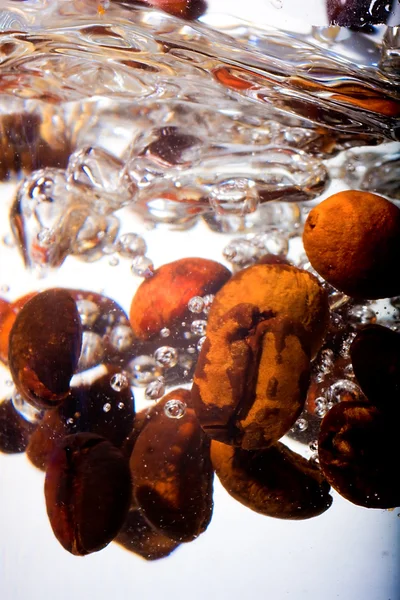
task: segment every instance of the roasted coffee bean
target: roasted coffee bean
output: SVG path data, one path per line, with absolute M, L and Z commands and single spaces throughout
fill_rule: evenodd
M 347 190 L 335 194 L 326 199 L 311 210 L 305 223 L 303 237 L 304 248 L 313 267 L 327 282 L 342 292 L 352 297 L 374 299 L 390 297 L 400 294 L 400 279 L 397 272 L 400 259 L 400 209 L 384 198 L 372 193 L 353 190 Z
M 65 436 L 76 433 L 87 432 L 99 435 L 112 442 L 115 446 L 120 447 L 126 442 L 132 431 L 134 420 L 134 397 L 129 384 L 118 392 L 111 387 L 111 380 L 115 372 L 115 368 L 88 385 L 82 385 L 78 387 L 72 387 L 68 396 L 56 409 L 46 412 L 41 422 L 32 436 L 27 447 L 27 456 L 35 466 L 44 470 L 55 447 Z
M 398 434 L 399 411 L 382 412 L 376 407 L 364 402 L 341 402 L 331 409 L 322 421 L 318 443 L 318 451 L 320 464 L 323 474 L 334 489 L 345 498 L 355 504 L 369 508 L 391 508 L 400 505 L 400 481 L 397 467 L 400 457 Z
M 172 329 L 180 325 L 185 318 L 191 316 L 188 307 L 188 302 L 192 297 L 213 294 L 230 278 L 230 271 L 218 262 L 200 258 L 185 258 L 164 265 L 156 269 L 152 277 L 143 281 L 139 287 L 132 301 L 130 312 L 130 321 L 135 334 L 141 339 L 149 339 L 160 334 L 160 330 L 164 328 Z
M 283 264 L 257 264 L 244 269 L 233 276 L 220 290 L 216 295 L 210 310 L 207 329 L 207 334 L 220 327 L 220 320 L 226 313 L 237 305 L 243 303 L 250 304 L 258 308 L 260 314 L 271 317 L 276 316 L 290 319 L 297 325 L 302 326 L 307 334 L 304 341 L 308 343 L 312 358 L 316 354 L 320 347 L 326 333 L 329 321 L 329 311 L 326 291 L 313 275 L 296 267 Z
M 229 493 L 238 501 L 256 512 L 275 518 L 296 520 L 312 518 L 326 511 L 332 503 L 332 498 L 329 494 L 330 486 L 324 479 L 317 467 L 281 443 L 261 452 L 247 451 L 213 441 L 211 445 L 211 457 L 213 465 L 222 484 Z
M 327 0 L 327 7 L 328 17 L 331 24 L 357 29 L 361 29 L 374 24 L 386 23 L 393 8 L 393 0 L 376 0 L 373 2 L 370 0 Z
M 142 510 L 143 515 L 150 524 L 169 538 L 179 542 L 188 542 L 200 535 L 207 527 L 211 519 L 212 511 L 212 489 L 213 473 L 209 453 L 210 442 L 202 430 L 192 409 L 186 408 L 183 402 L 172 392 L 155 405 L 137 439 L 130 460 L 130 465 L 133 482 L 133 499 Z
M 102 549 L 117 535 L 126 518 L 131 497 L 131 482 L 128 464 L 117 448 L 100 436 L 88 433 L 81 433 L 66 437 L 54 451 L 47 467 L 45 483 L 45 494 L 47 511 L 54 534 L 64 548 L 75 555 L 85 555 Z
M 160 559 L 166 557 L 180 545 L 178 542 L 169 538 L 159 531 L 151 527 L 142 514 L 140 510 L 131 509 L 128 513 L 127 518 L 120 532 L 117 536 L 114 541 L 128 550 L 150 561 Z
M 282 437 L 296 421 L 305 403 L 310 371 L 310 357 L 303 343 L 305 335 L 303 327 L 296 328 L 290 320 L 281 318 L 265 318 L 256 307 L 249 304 L 239 304 L 219 319 L 219 327 L 211 330 L 202 346 L 195 373 L 192 391 L 192 404 L 202 427 L 213 439 L 250 450 L 266 448 Z
M 32 433 L 33 433 L 37 425 L 27 422 L 15 409 L 11 400 L 5 399 L 0 402 L 0 452 L 7 454 L 21 453 L 25 451 Z
M 369 401 L 382 408 L 386 407 L 390 408 L 392 402 L 397 403 L 397 407 L 400 408 L 400 334 L 380 325 L 369 325 L 360 330 L 351 345 L 350 352 L 354 373 L 362 389 Z
M 9 365 L 14 382 L 20 394 L 28 401 L 38 408 L 47 408 L 58 405 L 68 395 L 71 379 L 77 366 L 81 349 L 82 331 L 81 323 L 75 302 L 65 289 L 51 289 L 36 295 L 27 302 L 18 314 L 10 333 L 9 348 Z

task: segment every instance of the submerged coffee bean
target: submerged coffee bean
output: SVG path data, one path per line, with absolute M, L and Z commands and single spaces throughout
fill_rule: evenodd
M 127 514 L 131 497 L 131 482 L 128 464 L 118 449 L 102 437 L 88 433 L 80 433 L 66 437 L 54 451 L 47 467 L 45 483 L 45 494 L 47 511 L 54 534 L 63 547 L 73 554 L 84 555 L 100 550 L 115 538 L 122 526 Z
M 18 314 L 11 330 L 9 342 L 9 365 L 14 382 L 20 394 L 37 408 L 49 408 L 57 405 L 67 396 L 70 386 L 70 381 L 77 367 L 81 348 L 82 334 L 82 326 L 75 302 L 65 289 L 51 289 L 34 296 L 26 303 Z

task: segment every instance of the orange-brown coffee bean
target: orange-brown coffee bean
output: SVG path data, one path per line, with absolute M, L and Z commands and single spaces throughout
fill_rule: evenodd
M 282 437 L 294 423 L 302 410 L 306 398 L 310 368 L 310 358 L 303 344 L 304 331 L 295 327 L 288 319 L 263 317 L 257 308 L 249 304 L 239 304 L 219 319 L 219 328 L 212 331 L 207 337 L 201 349 L 195 373 L 192 391 L 192 405 L 203 428 L 213 439 L 247 449 L 259 449 L 268 447 Z
M 200 426 L 193 410 L 185 407 L 181 400 L 183 396 L 171 392 L 152 409 L 136 441 L 130 460 L 130 465 L 133 482 L 133 501 L 140 507 L 145 518 L 154 527 L 168 537 L 179 542 L 188 542 L 200 535 L 208 526 L 212 513 L 212 487 L 213 473 L 209 453 L 210 443 Z
M 242 270 L 233 276 L 216 295 L 210 311 L 207 329 L 207 334 L 219 328 L 221 319 L 226 313 L 237 305 L 243 303 L 251 304 L 258 308 L 260 313 L 270 317 L 278 316 L 292 320 L 295 324 L 303 327 L 307 335 L 304 340 L 310 347 L 311 356 L 315 356 L 321 345 L 327 330 L 329 319 L 329 310 L 326 292 L 317 279 L 311 274 L 295 267 L 283 264 L 257 264 Z
M 141 339 L 149 339 L 159 334 L 162 328 L 172 329 L 189 316 L 188 303 L 192 297 L 215 294 L 231 276 L 231 272 L 219 263 L 211 260 L 199 258 L 185 258 L 164 265 L 156 269 L 152 277 L 142 282 L 133 298 L 130 311 L 130 321 L 135 334 Z
M 326 511 L 332 503 L 332 499 L 329 494 L 330 486 L 322 477 L 318 468 L 299 455 L 280 443 L 262 452 L 246 451 L 213 441 L 211 445 L 211 457 L 213 465 L 222 484 L 225 488 L 235 499 L 256 512 L 275 518 L 296 520 L 312 518 Z
M 9 365 L 14 382 L 18 390 L 24 398 L 38 408 L 48 408 L 58 404 L 68 395 L 71 379 L 77 367 L 81 348 L 82 332 L 81 323 L 75 302 L 65 289 L 51 289 L 36 295 L 27 302 L 18 314 L 10 333 L 9 346 Z
M 118 449 L 102 437 L 88 433 L 81 433 L 65 437 L 61 444 L 54 450 L 47 468 L 45 483 L 45 494 L 47 511 L 54 534 L 63 547 L 73 554 L 84 555 L 100 550 L 115 538 L 124 523 L 128 511 L 131 495 L 131 482 L 128 464 Z
M 397 467 L 400 457 L 398 438 L 399 411 L 382 412 L 374 406 L 361 402 L 341 402 L 333 407 L 323 419 L 321 426 L 318 443 L 319 460 L 323 474 L 334 489 L 345 498 L 355 504 L 369 508 L 391 508 L 400 505 L 400 481 Z
M 326 281 L 339 290 L 352 297 L 376 299 L 400 295 L 400 279 L 397 274 L 400 257 L 400 209 L 383 197 L 367 192 L 349 190 L 334 194 L 312 209 L 305 224 L 303 236 L 304 248 L 313 267 Z

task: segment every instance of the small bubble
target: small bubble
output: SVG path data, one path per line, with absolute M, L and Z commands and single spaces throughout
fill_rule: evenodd
M 166 338 L 169 337 L 171 332 L 170 331 L 168 328 L 162 328 L 160 331 L 160 335 L 162 338 Z
M 119 410 L 125 409 L 124 408 L 125 406 L 123 402 L 119 402 L 117 406 Z
M 74 419 L 72 418 L 68 418 L 66 422 L 67 422 L 68 425 L 73 425 L 74 423 Z
M 82 326 L 88 328 L 92 327 L 98 318 L 100 314 L 100 308 L 97 304 L 92 301 L 85 299 L 81 299 L 76 302 L 76 305 L 82 322 Z
M 327 401 L 334 404 L 340 402 L 344 400 L 349 400 L 353 401 L 358 400 L 363 396 L 362 392 L 359 386 L 354 382 L 346 379 L 342 379 L 337 381 L 328 388 L 326 392 L 326 397 Z
M 112 376 L 110 380 L 110 385 L 113 390 L 117 392 L 121 391 L 129 386 L 129 382 L 127 377 L 122 373 L 117 373 L 113 375 Z
M 133 275 L 145 278 L 149 278 L 153 276 L 154 272 L 154 266 L 152 261 L 148 257 L 139 255 L 133 259 L 132 263 L 131 268 Z
M 40 246 L 44 247 L 48 247 L 55 243 L 56 239 L 55 233 L 50 230 L 51 229 L 44 228 L 42 229 L 41 229 L 37 235 L 37 239 Z
M 203 320 L 194 320 L 192 323 L 190 328 L 192 333 L 195 335 L 204 336 L 206 332 L 207 325 L 207 321 Z
M 103 411 L 106 413 L 110 412 L 111 408 L 111 404 L 107 402 L 103 406 Z
M 123 257 L 133 258 L 140 255 L 144 256 L 147 250 L 147 246 L 145 240 L 140 235 L 133 233 L 126 233 L 121 236 L 119 240 L 119 252 Z
M 101 363 L 103 359 L 105 349 L 102 337 L 98 334 L 91 331 L 84 331 L 82 337 L 82 346 L 77 371 L 80 372 L 91 368 Z
M 132 384 L 141 387 L 146 387 L 151 382 L 155 380 L 162 375 L 162 370 L 153 357 L 145 355 L 140 355 L 132 360 L 128 365 L 128 369 L 132 376 Z
M 217 214 L 222 215 L 245 215 L 253 212 L 257 209 L 259 202 L 259 196 L 255 182 L 249 179 L 243 178 L 234 178 L 220 182 L 212 186 L 209 198 L 210 204 Z
M 195 354 L 196 352 L 196 348 L 194 346 L 190 346 L 187 348 L 187 352 L 190 354 Z
M 2 284 L 4 285 L 1 285 L 0 290 L 2 293 L 8 293 L 10 290 L 10 286 L 6 284 Z
M 314 439 L 316 440 L 312 440 L 309 444 L 309 448 L 312 453 L 316 453 L 318 450 L 318 440 Z
M 164 411 L 167 417 L 172 418 L 178 419 L 182 418 L 185 414 L 187 406 L 186 404 L 180 400 L 176 399 L 172 399 L 167 401 L 164 407 Z
M 257 258 L 258 254 L 258 250 L 249 240 L 243 239 L 236 239 L 226 246 L 223 251 L 223 255 L 225 259 L 233 264 L 240 266 L 245 266 L 252 263 Z
M 159 377 L 154 381 L 153 381 L 146 387 L 145 391 L 145 395 L 146 399 L 152 400 L 156 400 L 163 396 L 165 392 L 165 381 L 163 377 Z
M 308 426 L 308 422 L 304 418 L 300 418 L 296 421 L 295 426 L 299 431 L 303 431 L 307 430 Z
M 9 379 L 8 378 L 5 382 L 5 385 L 8 387 L 12 387 L 13 385 L 13 381 Z
M 111 256 L 108 261 L 109 266 L 114 267 L 114 266 L 118 266 L 119 262 L 119 261 L 118 257 L 114 256 Z
M 200 313 L 203 311 L 204 307 L 204 301 L 202 297 L 198 296 L 194 296 L 189 300 L 188 305 L 189 311 L 193 312 L 194 313 Z
M 158 365 L 159 365 L 165 368 L 172 368 L 177 364 L 178 360 L 178 354 L 177 350 L 173 347 L 169 346 L 162 346 L 157 349 L 154 354 L 154 357 Z
M 114 348 L 115 348 L 120 352 L 124 352 L 129 349 L 132 345 L 134 341 L 134 335 L 131 327 L 124 325 L 118 325 L 112 329 L 110 336 L 110 342 Z

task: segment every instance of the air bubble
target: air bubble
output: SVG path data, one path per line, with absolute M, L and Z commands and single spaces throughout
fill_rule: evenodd
M 167 401 L 164 407 L 164 411 L 167 417 L 177 419 L 181 419 L 185 414 L 187 406 L 186 404 L 180 400 L 176 399 L 172 399 Z
M 223 251 L 223 255 L 225 259 L 233 264 L 240 266 L 245 266 L 251 263 L 257 258 L 258 254 L 258 250 L 250 241 L 243 238 L 240 238 L 233 241 L 225 247 Z
M 152 261 L 148 257 L 144 256 L 138 256 L 133 259 L 132 263 L 131 268 L 133 275 L 145 278 L 149 278 L 153 276 L 154 272 L 154 266 Z
M 177 350 L 173 347 L 169 346 L 162 346 L 157 349 L 154 354 L 154 357 L 158 365 L 159 365 L 165 368 L 172 368 L 177 364 L 178 360 L 178 354 Z
M 168 328 L 162 328 L 160 331 L 160 336 L 163 338 L 167 338 L 169 337 L 171 332 L 170 331 Z
M 85 299 L 81 299 L 76 302 L 77 307 L 83 327 L 90 328 L 94 325 L 100 314 L 100 308 L 97 304 L 92 301 Z
M 192 333 L 195 335 L 204 336 L 206 332 L 207 322 L 208 321 L 202 320 L 194 320 L 192 323 L 190 328 Z
M 162 375 L 162 370 L 153 357 L 146 355 L 140 355 L 131 361 L 128 366 L 128 370 L 132 375 L 132 384 L 139 387 L 146 387 L 151 382 L 155 380 Z
M 145 240 L 140 235 L 133 233 L 126 233 L 119 238 L 119 251 L 120 255 L 125 257 L 132 258 L 145 255 L 147 250 L 147 246 Z
M 244 215 L 255 212 L 259 203 L 259 195 L 254 181 L 246 178 L 233 178 L 221 182 L 212 186 L 209 198 L 210 204 L 218 215 Z
M 132 345 L 134 341 L 134 335 L 132 330 L 129 326 L 123 325 L 118 325 L 112 329 L 110 336 L 110 342 L 113 347 L 120 352 L 124 352 L 128 350 Z
M 204 305 L 203 309 L 203 313 L 207 315 L 209 312 L 215 297 L 215 295 L 213 294 L 209 294 L 202 297 Z
M 296 421 L 295 425 L 295 429 L 296 428 L 300 431 L 306 431 L 308 427 L 308 423 L 306 419 L 302 418 L 300 418 Z
M 334 404 L 340 402 L 344 400 L 349 400 L 354 401 L 359 400 L 363 396 L 362 392 L 360 388 L 357 384 L 352 381 L 343 379 L 337 381 L 328 388 L 326 392 L 325 396 L 328 402 Z
M 188 305 L 189 311 L 195 313 L 200 313 L 203 311 L 204 307 L 204 301 L 202 297 L 198 296 L 194 296 L 189 300 Z
M 149 400 L 157 400 L 163 396 L 165 392 L 165 381 L 163 377 L 159 377 L 154 381 L 153 381 L 146 387 L 145 392 L 145 398 Z
M 113 256 L 109 258 L 108 262 L 109 266 L 113 267 L 118 266 L 119 262 L 119 261 L 118 257 L 114 256 Z
M 377 319 L 376 314 L 374 310 L 367 306 L 353 306 L 347 313 L 348 320 L 353 326 L 371 324 L 375 323 Z
M 117 406 L 119 410 L 121 410 L 125 408 L 125 406 L 123 402 L 119 402 Z
M 117 392 L 119 392 L 125 389 L 129 386 L 129 382 L 127 376 L 122 373 L 116 373 L 111 377 L 110 381 L 110 385 L 113 390 Z
M 108 402 L 103 405 L 103 411 L 106 413 L 110 412 L 111 408 L 112 408 L 110 402 L 109 404 Z

